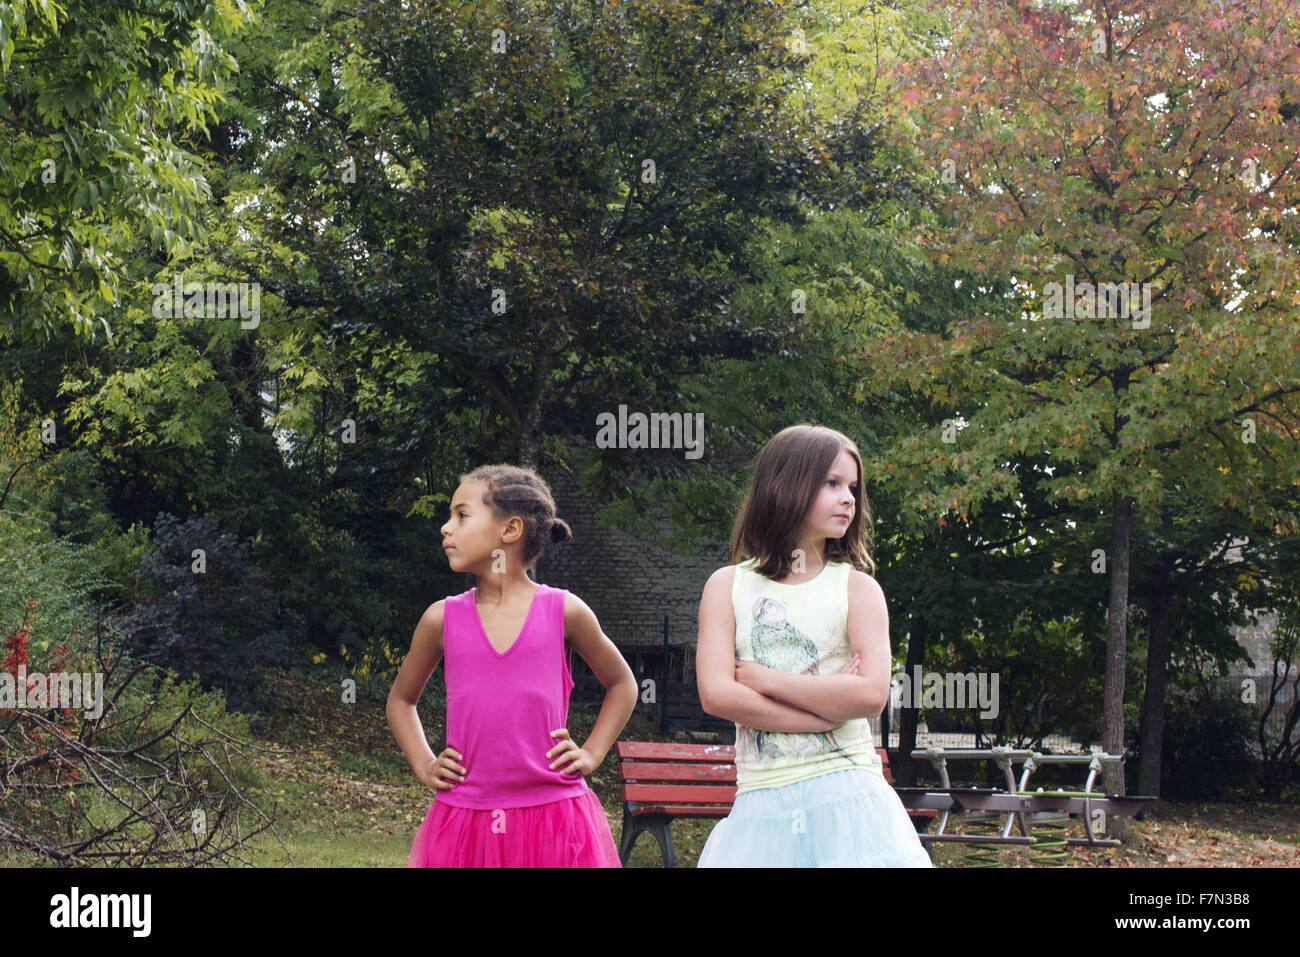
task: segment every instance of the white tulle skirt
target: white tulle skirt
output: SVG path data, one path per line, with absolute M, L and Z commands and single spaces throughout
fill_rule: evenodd
M 933 866 L 902 804 L 891 786 L 877 773 L 863 769 L 847 769 L 821 775 L 783 787 L 758 789 L 738 795 L 729 815 L 715 826 L 700 856 L 697 867 L 929 867 Z

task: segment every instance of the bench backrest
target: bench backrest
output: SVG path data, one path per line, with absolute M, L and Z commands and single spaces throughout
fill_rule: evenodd
M 710 806 L 729 806 L 734 802 L 736 791 L 735 748 L 731 745 L 714 745 L 621 741 L 617 743 L 623 800 L 630 804 L 671 805 L 681 807 Z M 885 780 L 892 784 L 886 749 L 879 748 Z
M 730 745 L 707 745 L 637 742 L 618 742 L 623 801 L 632 804 L 671 805 L 685 807 L 712 805 L 729 807 L 734 801 L 736 790 L 735 748 Z

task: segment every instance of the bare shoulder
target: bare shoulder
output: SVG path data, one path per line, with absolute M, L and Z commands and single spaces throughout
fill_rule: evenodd
M 848 586 L 848 592 L 851 597 L 873 602 L 884 602 L 885 598 L 882 588 L 872 576 L 856 568 L 852 568 L 849 573 Z
M 712 573 L 703 589 L 700 605 L 701 639 L 705 630 L 714 627 L 734 628 L 734 617 L 732 592 L 736 574 L 736 566 L 730 565 L 719 568 Z
M 564 618 L 566 630 L 570 629 L 574 626 L 595 622 L 597 617 L 587 603 L 574 593 L 566 590 L 564 604 Z
M 429 606 L 422 615 L 415 629 L 413 643 L 428 642 L 440 647 L 443 636 L 445 599 L 440 599 Z
M 565 640 L 585 655 L 600 646 L 607 645 L 613 647 L 611 640 L 606 636 L 596 614 L 585 601 L 572 592 L 566 591 L 564 607 L 564 622 Z
M 705 585 L 705 593 L 725 589 L 729 591 L 734 582 L 737 565 L 726 565 L 715 570 L 710 576 Z
M 421 618 L 421 624 L 437 625 L 440 629 L 443 619 L 446 599 L 440 599 L 433 603 L 426 609 Z

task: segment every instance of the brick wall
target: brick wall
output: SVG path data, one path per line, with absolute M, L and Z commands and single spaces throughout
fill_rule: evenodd
M 574 479 L 564 470 L 552 467 L 543 473 L 555 496 L 558 516 L 572 526 L 573 541 L 550 546 L 537 563 L 537 581 L 574 592 L 592 608 L 605 631 L 619 646 L 661 644 L 664 614 L 669 618 L 670 643 L 674 646 L 687 645 L 693 648 L 696 643 L 699 605 L 704 584 L 713 571 L 727 563 L 727 549 L 719 547 L 715 553 L 684 557 L 652 540 L 637 537 L 619 529 L 596 528 L 596 511 L 581 494 Z M 663 518 L 657 526 L 667 534 L 672 524 Z

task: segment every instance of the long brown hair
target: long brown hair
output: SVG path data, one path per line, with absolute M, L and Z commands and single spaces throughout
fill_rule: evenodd
M 819 425 L 803 424 L 786 427 L 771 439 L 759 453 L 746 495 L 733 527 L 731 543 L 731 562 L 753 557 L 759 562 L 756 571 L 774 580 L 790 572 L 803 522 L 837 456 L 847 450 L 858 467 L 854 516 L 842 539 L 825 539 L 826 561 L 846 562 L 869 575 L 875 573 L 876 564 L 869 554 L 873 522 L 863 484 L 861 455 L 855 443 L 843 433 Z

